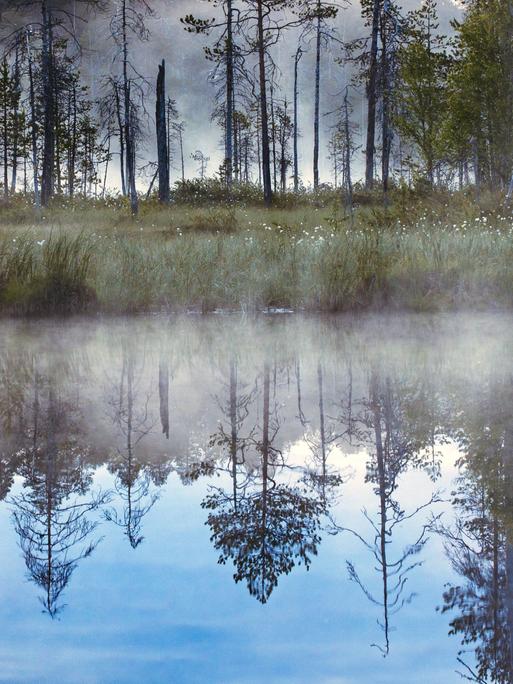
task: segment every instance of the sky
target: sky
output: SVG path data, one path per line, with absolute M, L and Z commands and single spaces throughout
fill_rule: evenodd
M 29 579 L 11 515 L 23 481 L 18 475 L 8 499 L 0 503 L 0 567 L 1 683 L 144 683 L 281 684 L 411 684 L 414 671 L 415 682 L 457 684 L 459 637 L 448 635 L 451 614 L 437 612 L 446 582 L 460 582 L 444 552 L 442 539 L 433 533 L 418 559 L 425 562 L 408 574 L 408 589 L 417 595 L 392 617 L 391 648 L 387 659 L 370 644 L 383 642 L 378 622 L 381 612 L 348 577 L 346 561 L 350 559 L 375 596 L 382 586 L 371 555 L 352 533 L 324 534 L 308 573 L 302 564 L 282 576 L 265 606 L 250 596 L 245 582 L 234 583 L 232 561 L 220 565 L 201 503 L 213 486 L 231 490 L 227 472 L 183 486 L 178 476 L 189 457 L 179 434 L 186 435 L 192 458 L 222 422 L 227 430 L 228 418 L 222 409 L 228 390 L 229 358 L 237 356 L 239 391 L 250 392 L 267 359 L 277 362 L 276 402 L 280 428 L 274 443 L 290 468 L 276 474 L 278 483 L 293 484 L 300 475 L 291 466 L 312 464 L 312 434 L 319 430 L 317 368 L 322 358 L 327 434 L 332 434 L 341 399 L 346 396 L 347 369 L 351 367 L 356 417 L 361 409 L 371 367 L 381 369 L 394 388 L 421 387 L 467 397 L 482 396 L 483 385 L 503 381 L 513 330 L 510 321 L 496 313 L 450 317 L 431 315 L 371 317 L 341 322 L 275 317 L 251 323 L 237 316 L 128 319 L 8 322 L 0 344 L 1 356 L 11 359 L 12 379 L 24 378 L 25 360 L 34 354 L 64 408 L 69 409 L 72 438 L 102 461 L 122 455 L 126 437 L 112 415 L 112 395 L 118 400 L 124 351 L 132 345 L 135 376 L 134 416 L 146 415 L 148 430 L 135 445 L 135 462 L 143 464 L 165 456 L 174 469 L 142 523 L 143 544 L 132 550 L 122 529 L 98 514 L 100 544 L 89 557 L 79 561 L 62 595 L 63 610 L 55 621 L 40 611 L 41 588 Z M 396 527 L 387 547 L 390 560 L 415 539 L 430 514 L 444 509 L 446 525 L 453 521 L 449 500 L 455 486 L 457 450 L 453 443 L 440 443 L 441 477 L 434 485 L 425 470 L 411 467 L 402 473 L 394 496 L 403 510 L 411 512 L 437 488 L 445 500 Z M 332 520 L 372 539 L 372 528 L 362 512 L 364 508 L 375 521 L 380 511 L 373 484 L 366 481 L 369 441 L 363 447 L 328 445 L 329 472 L 345 474 L 332 508 Z M 161 431 L 157 370 L 164 359 L 170 368 L 170 440 Z M 101 466 L 95 472 L 93 489 L 112 490 L 111 506 L 123 506 L 107 467 Z M 238 434 L 261 428 L 262 395 L 258 393 Z M 309 426 L 307 433 L 297 414 L 296 362 L 300 364 L 302 409 Z M 12 385 L 31 396 L 31 379 Z M 2 432 L 2 453 L 11 451 Z M 22 446 L 14 433 L 14 454 Z M 46 390 L 41 392 L 42 406 L 47 407 Z
M 165 58 L 167 67 L 167 95 L 177 102 L 181 119 L 187 123 L 184 140 L 186 163 L 186 177 L 196 175 L 197 164 L 190 157 L 198 149 L 210 158 L 207 174 L 215 173 L 223 158 L 220 130 L 211 120 L 216 87 L 208 81 L 212 65 L 204 56 L 203 47 L 212 42 L 213 38 L 186 33 L 179 19 L 189 13 L 205 18 L 214 17 L 216 10 L 208 0 L 150 0 L 154 14 L 146 19 L 149 36 L 147 41 L 132 44 L 133 59 L 137 68 L 148 80 L 151 85 L 145 102 L 149 115 L 147 121 L 148 139 L 140 153 L 144 161 L 156 159 L 156 147 L 152 117 L 154 108 L 153 90 L 159 61 Z M 321 151 L 320 168 L 321 182 L 331 180 L 331 167 L 327 155 L 327 144 L 335 115 L 330 115 L 341 103 L 342 93 L 351 77 L 349 67 L 336 63 L 341 54 L 340 44 L 334 42 L 323 52 L 321 68 Z M 115 48 L 109 34 L 109 9 L 106 14 L 98 14 L 81 27 L 83 46 L 82 69 L 94 97 L 101 95 L 103 77 L 114 69 Z M 300 63 L 299 86 L 300 171 L 306 185 L 312 178 L 314 59 L 312 43 Z M 297 46 L 297 33 L 290 31 L 273 50 L 273 57 L 280 69 L 283 95 L 292 100 L 293 78 L 293 56 Z M 366 30 L 361 21 L 359 2 L 343 3 L 334 24 L 338 35 L 343 41 L 365 35 Z M 352 90 L 353 117 L 357 144 L 361 145 L 365 124 L 365 101 L 360 91 Z M 450 33 L 450 19 L 461 14 L 461 10 L 454 1 L 442 0 L 438 4 L 441 31 Z M 363 170 L 363 146 L 355 154 L 353 175 L 357 180 Z M 13 7 L 15 2 L 21 3 L 26 0 L 0 0 L 0 10 Z M 420 3 L 413 0 L 404 0 L 403 12 L 416 8 Z M 117 170 L 110 178 L 110 185 L 118 184 Z M 177 180 L 179 172 L 177 162 L 171 180 Z M 73 0 L 66 0 L 62 5 L 73 6 Z M 6 14 L 4 10 L 4 30 Z

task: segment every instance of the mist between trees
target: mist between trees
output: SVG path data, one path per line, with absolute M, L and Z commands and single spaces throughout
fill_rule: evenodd
M 473 185 L 478 194 L 486 189 L 510 193 L 513 150 L 511 117 L 513 88 L 512 19 L 507 3 L 466 3 L 463 13 L 456 5 L 449 38 L 441 32 L 436 1 L 428 0 L 409 12 L 390 0 L 362 0 L 359 34 L 347 38 L 341 27 L 356 9 L 348 3 L 319 0 L 207 0 L 184 4 L 181 19 L 153 0 L 78 0 L 63 3 L 56 0 L 5 0 L 2 4 L 0 87 L 0 141 L 3 197 L 24 193 L 38 206 L 47 206 L 54 196 L 104 198 L 116 186 L 136 215 L 141 198 L 156 193 L 162 203 L 168 203 L 185 180 L 185 167 L 193 167 L 200 179 L 215 178 L 229 190 L 237 186 L 252 186 L 269 206 L 277 194 L 305 190 L 305 179 L 312 179 L 314 192 L 321 189 L 320 162 L 328 160 L 330 171 L 329 185 L 338 189 L 345 206 L 353 210 L 353 187 L 380 190 L 386 203 L 390 188 L 401 184 L 418 189 L 462 189 Z M 187 31 L 190 54 L 203 52 L 211 67 L 204 83 L 205 103 L 214 95 L 213 110 L 204 112 L 217 126 L 224 161 L 216 169 L 196 132 L 188 139 L 188 119 L 180 111 L 189 91 L 175 92 L 168 87 L 169 71 L 177 69 L 170 46 L 159 44 L 160 57 L 141 71 L 138 58 L 141 51 L 150 50 L 153 37 L 148 28 L 156 20 L 173 22 L 170 31 L 182 39 Z M 84 56 L 99 48 L 86 30 L 91 22 L 101 38 L 102 61 L 87 79 L 81 73 Z M 301 163 L 301 147 L 312 144 L 312 169 Z M 313 99 L 313 120 L 302 115 L 305 95 Z M 334 73 L 343 74 L 344 85 L 333 95 Z M 356 116 L 355 105 L 364 99 L 365 116 Z M 86 84 L 94 79 L 94 95 Z M 359 177 L 364 158 L 364 178 Z

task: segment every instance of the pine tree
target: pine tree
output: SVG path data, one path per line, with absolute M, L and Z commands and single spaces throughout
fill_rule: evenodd
M 399 76 L 397 88 L 397 107 L 394 123 L 400 135 L 413 146 L 418 156 L 418 166 L 420 171 L 427 179 L 430 185 L 434 184 L 435 169 L 444 157 L 440 134 L 447 112 L 446 92 L 449 61 L 446 38 L 437 33 L 439 26 L 435 0 L 424 0 L 420 9 L 410 12 L 406 20 L 407 41 L 399 50 Z
M 449 75 L 447 92 L 448 116 L 444 131 L 444 142 L 455 163 L 472 161 L 476 186 L 487 185 L 493 189 L 504 188 L 508 183 L 513 165 L 513 41 L 513 19 L 507 3 L 488 0 L 474 0 L 468 5 L 463 22 L 453 21 L 455 33 L 455 59 Z

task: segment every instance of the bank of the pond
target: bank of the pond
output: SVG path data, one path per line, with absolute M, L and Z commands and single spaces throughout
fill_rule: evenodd
M 152 237 L 85 232 L 73 235 L 64 231 L 54 232 L 45 237 L 23 234 L 3 240 L 0 258 L 0 311 L 5 314 L 88 311 L 125 312 L 196 309 L 204 312 L 219 309 L 259 310 L 274 307 L 314 311 L 341 311 L 381 308 L 412 310 L 446 310 L 458 308 L 513 307 L 513 242 L 510 228 L 491 228 L 481 224 L 468 227 L 424 226 L 414 230 L 398 227 L 384 230 L 322 226 L 296 231 L 278 226 L 229 234 L 190 233 L 167 236 L 155 233 Z

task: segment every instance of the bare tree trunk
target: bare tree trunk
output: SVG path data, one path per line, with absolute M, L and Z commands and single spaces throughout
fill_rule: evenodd
M 106 160 L 105 167 L 103 182 L 102 193 L 102 198 L 106 197 L 105 196 L 106 190 L 106 185 L 108 176 L 108 172 L 110 159 L 111 139 L 111 135 L 109 131 L 107 146 Z
M 367 117 L 366 161 L 365 185 L 368 190 L 372 188 L 374 179 L 375 128 L 376 124 L 377 84 L 377 63 L 378 43 L 380 4 L 380 0 L 373 0 L 373 7 L 371 37 L 370 58 L 369 71 L 367 87 L 368 110 Z
M 135 181 L 135 144 L 131 122 L 132 116 L 132 112 L 130 90 L 130 84 L 128 76 L 128 47 L 127 24 L 127 9 L 126 4 L 127 0 L 123 0 L 122 9 L 122 30 L 123 52 L 123 83 L 124 105 L 124 130 L 126 150 L 126 161 L 128 188 L 132 215 L 137 215 L 138 211 L 138 199 Z
M 280 163 L 280 189 L 283 194 L 286 190 L 286 172 L 287 166 L 285 156 L 285 147 L 282 141 L 281 146 Z
M 262 172 L 264 192 L 264 202 L 266 206 L 270 206 L 272 201 L 272 193 L 270 167 L 270 157 L 269 136 L 267 102 L 267 94 L 266 90 L 267 86 L 265 58 L 265 42 L 263 12 L 263 0 L 257 0 L 257 35 L 259 66 L 259 78 L 261 123 Z
M 58 89 L 56 79 L 54 79 L 54 99 L 55 115 L 54 113 L 55 129 L 54 133 L 55 139 L 55 170 L 57 194 L 61 196 L 62 190 L 61 161 L 61 129 L 59 116 L 58 97 Z
M 31 134 L 32 156 L 33 175 L 34 195 L 34 199 L 36 208 L 41 207 L 41 199 L 39 189 L 38 160 L 37 151 L 36 117 L 35 110 L 35 97 L 32 55 L 28 30 L 26 34 L 28 66 L 30 103 L 31 115 Z
M 299 187 L 298 153 L 298 64 L 302 54 L 301 46 L 298 46 L 295 56 L 294 67 L 294 98 L 293 131 L 293 153 L 294 175 L 294 192 L 298 193 Z
M 240 171 L 239 156 L 239 143 L 238 132 L 239 124 L 238 120 L 239 118 L 236 113 L 234 107 L 233 126 L 233 162 L 233 173 L 235 182 L 238 183 L 240 179 L 239 175 Z
M 156 103 L 156 120 L 157 138 L 158 160 L 159 196 L 159 201 L 168 205 L 170 198 L 169 174 L 166 121 L 165 73 L 165 61 L 163 60 L 161 66 L 159 64 L 156 93 L 157 98 Z
M 348 87 L 346 89 L 344 100 L 344 126 L 345 148 L 345 177 L 347 197 L 347 205 L 352 217 L 353 209 L 353 193 L 351 173 L 351 141 L 349 121 Z
M 313 160 L 313 176 L 314 190 L 317 190 L 319 185 L 319 137 L 320 115 L 320 72 L 321 50 L 321 13 L 320 0 L 317 1 L 317 20 L 316 43 L 316 59 L 315 82 L 314 111 L 314 137 Z
M 20 119 L 19 114 L 20 86 L 19 52 L 19 39 L 18 37 L 16 44 L 13 85 L 14 95 L 14 105 L 13 118 L 14 122 L 13 137 L 12 162 L 11 189 L 12 194 L 16 193 L 17 179 L 18 157 L 19 152 L 18 148 Z
M 171 113 L 170 102 L 169 97 L 166 103 L 166 139 L 168 156 L 167 157 L 168 173 L 171 174 Z
M 226 51 L 226 112 L 225 135 L 225 164 L 226 182 L 229 188 L 232 184 L 233 178 L 233 128 L 234 106 L 234 79 L 233 56 L 233 21 L 232 0 L 227 0 L 226 10 L 227 12 L 227 28 Z
M 391 67 L 387 51 L 388 47 L 386 18 L 386 14 L 382 19 L 382 33 L 381 37 L 382 47 L 381 70 L 382 74 L 382 176 L 382 187 L 385 207 L 388 203 L 389 173 L 392 133 L 390 123 L 390 92 L 392 85 L 389 71 Z
M 276 152 L 276 125 L 275 120 L 274 97 L 274 86 L 272 78 L 270 84 L 270 99 L 271 121 L 271 128 L 272 150 L 273 172 L 273 191 L 276 192 L 277 188 L 277 175 Z
M 121 184 L 123 196 L 127 196 L 126 180 L 125 173 L 125 142 L 122 119 L 121 108 L 121 104 L 118 87 L 118 83 L 114 83 L 114 87 L 116 106 L 116 111 L 119 134 L 119 142 L 120 164 Z
M 43 89 L 44 127 L 44 137 L 41 194 L 41 204 L 46 207 L 54 193 L 55 134 L 54 78 L 53 51 L 53 37 L 52 16 L 46 0 L 42 0 L 42 28 L 43 32 L 42 51 L 42 61 L 41 65 Z
M 479 201 L 480 195 L 481 181 L 481 177 L 479 163 L 479 155 L 478 144 L 477 140 L 474 136 L 471 141 L 472 143 L 474 173 L 477 200 Z
M 185 179 L 185 173 L 184 160 L 183 139 L 183 134 L 181 128 L 179 131 L 179 140 L 181 159 L 181 171 L 182 183 Z
M 3 72 L 6 76 L 4 86 L 2 113 L 3 122 L 2 131 L 3 161 L 3 172 L 4 194 L 5 199 L 9 198 L 8 166 L 9 144 L 9 109 L 8 105 L 9 99 L 9 88 L 10 86 L 7 77 L 7 61 L 4 56 L 3 65 Z
M 72 105 L 72 115 L 73 119 L 72 128 L 72 139 L 70 149 L 70 158 L 68 172 L 68 179 L 69 195 L 72 199 L 74 195 L 75 173 L 76 156 L 77 146 L 77 110 L 76 91 L 76 87 L 73 88 Z

